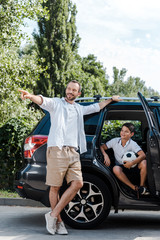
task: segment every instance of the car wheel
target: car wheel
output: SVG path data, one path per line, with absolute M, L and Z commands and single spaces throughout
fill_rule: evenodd
M 74 198 L 64 209 L 61 214 L 62 217 L 65 223 L 70 226 L 76 228 L 83 229 L 92 228 L 100 224 L 108 215 L 110 211 L 111 205 L 111 194 L 106 184 L 99 178 L 93 175 L 89 174 L 84 174 L 83 178 L 84 182 L 83 186 L 78 192 Z M 64 192 L 66 188 L 64 188 L 63 191 Z

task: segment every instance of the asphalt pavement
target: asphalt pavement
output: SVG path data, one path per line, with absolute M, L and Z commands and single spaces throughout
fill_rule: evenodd
M 62 236 L 58 235 L 49 235 L 45 227 L 45 223 L 44 214 L 50 210 L 49 208 L 43 207 L 10 206 L 6 206 L 0 205 L 0 240 L 47 240 L 51 239 L 60 240 L 89 240 L 93 239 L 98 240 L 160 240 L 160 212 L 148 211 L 150 212 L 140 211 L 121 211 L 116 215 L 112 210 L 109 216 L 104 223 L 95 229 L 89 230 L 81 230 L 73 229 L 67 226 L 68 231 L 69 235 Z

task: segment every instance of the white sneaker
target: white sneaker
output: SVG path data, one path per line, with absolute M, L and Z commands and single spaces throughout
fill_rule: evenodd
M 63 222 L 62 220 L 62 222 L 58 222 L 57 224 L 56 233 L 62 235 L 67 235 L 68 233 L 68 232 Z
M 50 215 L 52 213 L 50 212 L 49 212 L 45 214 L 46 224 L 46 228 L 49 233 L 53 235 L 55 234 L 56 230 L 56 228 L 57 218 L 55 218 Z

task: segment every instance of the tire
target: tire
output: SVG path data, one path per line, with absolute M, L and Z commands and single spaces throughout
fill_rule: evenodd
M 83 186 L 79 191 L 74 198 L 64 209 L 61 214 L 63 221 L 68 225 L 74 228 L 83 229 L 87 229 L 96 227 L 105 220 L 109 213 L 111 208 L 111 194 L 107 186 L 102 180 L 95 176 L 87 173 L 83 176 L 84 185 Z M 64 192 L 66 189 L 65 187 L 62 191 Z

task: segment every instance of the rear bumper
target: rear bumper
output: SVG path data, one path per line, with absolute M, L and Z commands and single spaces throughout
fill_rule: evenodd
M 19 195 L 19 196 L 23 198 L 27 198 L 27 194 L 26 193 L 23 185 L 17 182 L 17 184 L 15 181 L 14 186 L 14 187 L 16 191 Z
M 43 204 L 48 207 L 49 205 L 50 207 L 49 200 L 49 188 L 46 184 L 45 186 L 45 181 L 46 169 L 44 164 L 40 165 L 36 164 L 35 163 L 31 164 L 28 163 L 25 167 L 18 172 L 16 174 L 14 183 L 14 187 L 16 191 L 19 195 L 20 197 L 30 199 L 41 202 Z
M 40 202 L 46 206 L 46 207 L 50 207 L 49 198 L 49 187 L 46 191 L 32 188 L 32 187 L 27 184 L 20 183 L 16 181 L 15 182 L 14 187 L 17 193 L 18 193 L 20 197 L 34 200 Z

